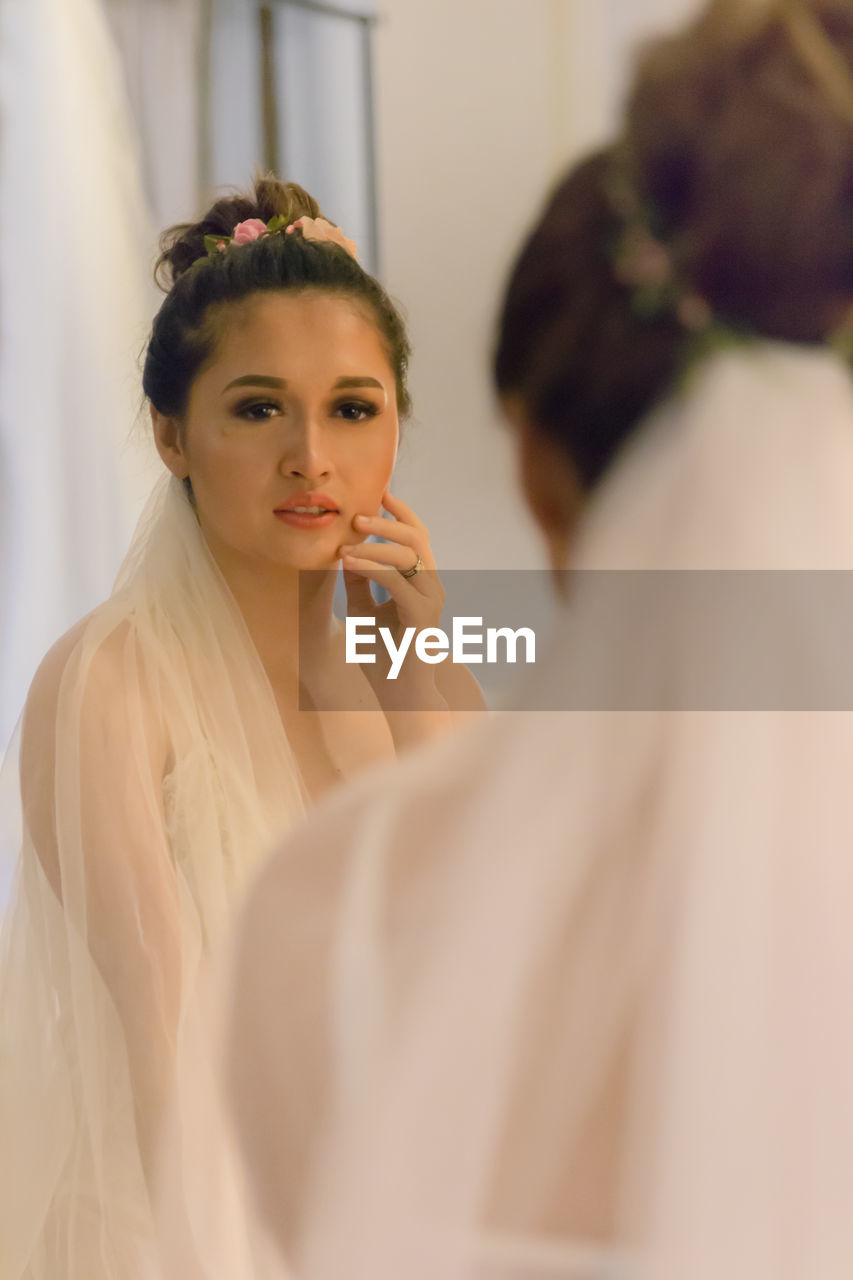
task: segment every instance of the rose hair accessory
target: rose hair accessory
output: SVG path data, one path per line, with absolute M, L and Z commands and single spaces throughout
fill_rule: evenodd
M 700 334 L 709 329 L 713 322 L 713 314 L 709 303 L 680 277 L 675 250 L 654 233 L 652 212 L 642 203 L 633 186 L 627 178 L 620 174 L 613 177 L 608 194 L 611 207 L 622 223 L 622 229 L 614 245 L 612 257 L 614 279 L 630 292 L 632 309 L 639 318 L 651 320 L 668 313 L 674 315 L 685 330 L 692 334 Z
M 707 350 L 709 344 L 724 345 L 744 339 L 716 317 L 708 301 L 686 282 L 678 264 L 681 256 L 676 245 L 668 245 L 655 233 L 653 212 L 648 205 L 644 205 L 622 169 L 612 177 L 607 193 L 610 206 L 622 224 L 612 250 L 612 271 L 614 279 L 629 291 L 632 310 L 639 318 L 650 321 L 667 314 L 675 317 L 687 335 L 699 341 L 701 350 Z M 827 335 L 827 343 L 848 365 L 853 365 L 853 307 Z
M 302 217 L 291 223 L 282 215 L 276 215 L 266 223 L 257 218 L 251 218 L 237 223 L 231 236 L 207 235 L 203 238 L 208 257 L 214 257 L 231 247 L 249 244 L 264 236 L 279 233 L 292 234 L 298 229 L 305 240 L 324 241 L 337 244 L 357 260 L 357 249 L 354 241 L 345 236 L 341 229 L 323 218 Z

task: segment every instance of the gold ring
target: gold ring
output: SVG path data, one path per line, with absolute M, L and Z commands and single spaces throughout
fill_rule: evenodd
M 424 570 L 425 567 L 422 559 L 419 555 L 414 566 L 407 570 L 397 570 L 404 578 L 409 579 L 415 576 Z

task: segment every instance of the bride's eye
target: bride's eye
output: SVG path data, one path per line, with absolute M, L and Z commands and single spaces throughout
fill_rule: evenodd
M 281 413 L 281 405 L 277 402 L 266 400 L 244 401 L 236 405 L 233 411 L 234 415 L 252 422 L 264 422 Z
M 376 416 L 380 411 L 377 405 L 370 401 L 348 400 L 338 403 L 335 409 L 335 415 L 343 417 L 346 421 L 359 422 Z

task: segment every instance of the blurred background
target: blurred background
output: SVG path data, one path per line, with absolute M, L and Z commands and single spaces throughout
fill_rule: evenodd
M 404 307 L 414 348 L 411 384 L 415 407 L 399 456 L 395 489 L 428 524 L 440 568 L 540 568 L 544 560 L 512 479 L 511 447 L 490 392 L 488 368 L 496 306 L 512 255 L 551 185 L 572 160 L 607 137 L 617 122 L 629 58 L 642 39 L 688 18 L 698 0 L 208 0 L 3 0 L 0 15 L 0 750 L 12 732 L 33 672 L 52 641 L 107 594 L 159 466 L 149 442 L 140 386 L 140 357 L 158 296 L 150 278 L 160 229 L 198 216 L 218 187 L 244 186 L 259 166 L 302 183 L 358 243 L 363 259 Z

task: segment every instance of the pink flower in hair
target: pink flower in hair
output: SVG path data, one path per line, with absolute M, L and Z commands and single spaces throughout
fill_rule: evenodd
M 624 285 L 635 287 L 661 288 L 673 282 L 673 262 L 669 251 L 644 228 L 632 225 L 624 234 L 615 266 L 615 278 Z
M 267 232 L 267 227 L 264 222 L 256 218 L 252 218 L 241 222 L 235 226 L 232 239 L 234 246 L 252 242 Z

